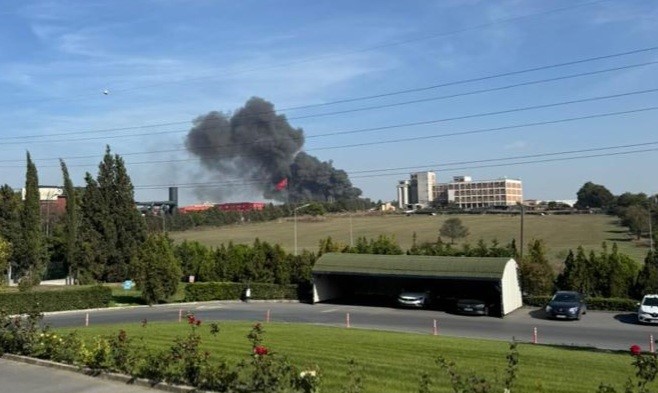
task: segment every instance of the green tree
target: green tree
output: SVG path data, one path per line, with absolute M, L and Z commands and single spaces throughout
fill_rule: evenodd
M 575 207 L 582 209 L 589 208 L 599 208 L 606 209 L 612 206 L 615 199 L 614 195 L 605 187 L 591 182 L 586 182 L 577 193 L 577 201 Z
M 142 297 L 145 302 L 150 305 L 164 300 L 176 293 L 177 287 L 181 277 L 181 270 L 178 262 L 175 257 L 171 240 L 165 234 L 155 234 L 148 237 L 142 246 L 138 251 L 131 265 L 134 279 L 138 289 L 142 291 Z
M 109 208 L 105 203 L 97 182 L 90 173 L 86 173 L 85 179 L 86 185 L 81 201 L 80 244 L 80 256 L 77 265 L 76 277 L 81 284 L 85 284 L 103 279 L 104 267 L 113 250 L 113 228 Z
M 650 251 L 647 255 L 644 261 L 644 265 L 638 275 L 636 282 L 635 296 L 640 297 L 645 294 L 650 293 L 658 293 L 658 254 L 654 252 Z
M 60 159 L 60 164 L 63 176 L 64 190 L 66 197 L 66 203 L 65 226 L 64 235 L 65 257 L 65 268 L 70 279 L 74 279 L 74 274 L 77 270 L 77 263 L 79 255 L 78 230 L 79 232 L 79 209 L 76 192 L 72 182 L 66 165 L 64 161 Z
M 649 210 L 641 205 L 632 205 L 622 210 L 622 224 L 629 227 L 630 232 L 634 234 L 639 241 L 643 232 L 648 232 L 650 224 L 649 221 L 651 218 Z
M 3 278 L 0 279 L 0 283 L 4 282 L 4 277 L 6 277 L 6 273 L 9 268 L 10 259 L 12 254 L 11 248 L 11 244 L 0 235 L 0 270 L 3 274 Z
M 529 294 L 534 295 L 546 295 L 552 292 L 554 285 L 554 272 L 546 257 L 546 249 L 543 240 L 533 240 L 528 245 L 529 250 L 528 254 L 521 263 L 521 281 L 523 290 Z
M 17 244 L 20 240 L 20 209 L 21 201 L 20 194 L 13 191 L 13 190 L 10 186 L 5 184 L 0 189 L 0 236 L 12 244 Z M 17 264 L 15 248 L 12 246 L 13 250 L 9 257 L 9 269 L 16 268 Z
M 100 165 L 96 181 L 89 173 L 85 176 L 86 186 L 81 205 L 82 218 L 81 223 L 81 234 L 84 244 L 80 249 L 87 250 L 98 249 L 97 256 L 85 255 L 84 260 L 93 276 L 97 280 L 117 282 L 127 278 L 130 264 L 136 254 L 139 247 L 146 237 L 146 225 L 140 213 L 135 209 L 134 190 L 122 158 L 117 155 L 112 155 L 109 145 Z M 104 269 L 100 272 L 96 268 L 100 266 Z
M 187 277 L 192 276 L 196 276 L 201 281 L 209 281 L 210 269 L 210 265 L 215 266 L 214 261 L 212 261 L 212 255 L 206 246 L 196 241 L 190 241 L 184 240 L 182 243 L 175 247 L 175 256 L 180 263 L 183 275 Z M 205 265 L 204 269 L 206 270 L 202 276 L 200 273 L 201 265 Z M 209 261 L 213 262 L 209 265 Z
M 108 272 L 109 279 L 113 281 L 118 281 L 127 278 L 128 266 L 141 245 L 145 240 L 147 235 L 145 222 L 142 217 L 140 212 L 135 208 L 134 189 L 130 178 L 127 172 L 124 161 L 119 155 L 114 155 L 115 173 L 114 183 L 112 190 L 114 198 L 108 195 L 111 203 L 110 205 L 117 235 L 116 253 L 117 261 L 117 270 Z M 109 153 L 109 146 L 106 151 Z
M 25 189 L 25 196 L 20 216 L 20 240 L 15 244 L 18 267 L 17 276 L 29 280 L 31 285 L 35 285 L 39 283 L 44 272 L 47 259 L 47 253 L 44 235 L 41 228 L 40 205 L 40 200 L 37 170 L 28 151 L 27 156 L 27 167 Z
M 458 239 L 467 237 L 469 233 L 468 228 L 464 226 L 459 218 L 454 217 L 446 220 L 443 224 L 439 231 L 440 235 L 447 237 L 451 239 L 451 244 L 454 244 L 455 239 Z
M 616 243 L 613 243 L 612 250 L 608 257 L 608 261 L 611 273 L 608 280 L 608 293 L 610 297 L 628 297 L 632 296 L 633 285 L 639 271 L 639 267 L 634 259 L 624 254 L 619 253 Z

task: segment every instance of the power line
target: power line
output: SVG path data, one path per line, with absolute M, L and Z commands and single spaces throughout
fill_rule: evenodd
M 658 64 L 658 61 L 653 61 L 642 63 L 629 65 L 593 71 L 579 73 L 556 77 L 536 80 L 524 82 L 491 88 L 481 89 L 447 95 L 426 98 L 394 103 L 351 109 L 300 116 L 292 117 L 287 120 L 312 118 L 372 110 L 382 109 L 406 105 L 422 103 L 448 99 L 467 96 L 511 89 L 515 88 L 576 78 L 585 76 L 589 76 L 641 67 Z
M 254 67 L 247 69 L 239 70 L 232 72 L 223 72 L 220 76 L 228 76 L 239 75 L 264 70 L 288 67 L 317 61 L 340 56 L 369 52 L 381 49 L 450 36 L 462 33 L 486 28 L 498 25 L 532 18 L 545 15 L 567 11 L 578 8 L 609 2 L 611 0 L 596 0 L 537 12 L 529 14 L 497 19 L 490 22 L 453 30 L 405 40 L 394 41 L 364 48 L 347 51 L 308 57 L 288 62 L 259 67 Z M 167 85 L 191 82 L 218 78 L 218 75 L 209 75 L 201 77 L 191 78 L 182 80 L 162 82 L 121 89 L 113 89 L 112 93 L 118 93 L 134 91 Z M 38 100 L 24 101 L 20 103 L 50 102 L 51 101 L 68 101 L 88 98 L 98 96 L 97 92 L 94 94 L 87 94 L 73 98 L 50 98 Z
M 591 158 L 609 157 L 642 153 L 658 151 L 658 148 L 647 148 L 637 150 L 601 153 L 597 154 L 586 154 L 569 157 L 548 158 L 537 160 L 528 160 L 509 163 L 504 163 L 476 165 L 444 169 L 452 171 L 468 169 L 475 169 L 541 163 L 566 161 Z M 493 158 L 482 160 L 465 161 L 441 164 L 437 167 L 445 167 L 458 164 L 462 165 L 467 164 L 477 164 L 485 162 L 494 162 L 521 159 L 524 158 L 535 158 L 571 154 L 579 152 L 588 152 L 609 150 L 633 147 L 649 146 L 658 144 L 657 141 L 625 145 L 611 146 L 589 149 L 576 150 L 544 153 L 533 155 L 526 155 L 514 157 Z M 206 182 L 167 184 L 136 185 L 134 189 L 156 189 L 174 186 L 181 188 L 191 188 L 204 187 L 206 188 L 217 187 L 253 186 L 271 183 L 270 179 L 252 179 L 248 180 L 240 179 L 229 179 L 219 182 Z M 388 173 L 366 174 L 354 176 L 350 176 L 350 179 L 357 178 L 363 178 L 380 177 L 398 175 L 407 175 L 409 172 L 399 172 L 395 173 Z M 429 165 L 421 165 L 414 167 L 406 167 L 383 169 L 373 169 L 368 171 L 384 172 L 389 171 L 414 168 L 423 168 L 436 166 L 433 164 Z M 358 171 L 350 173 L 362 173 Z
M 469 169 L 475 169 L 499 167 L 541 163 L 565 161 L 570 161 L 574 160 L 592 158 L 609 157 L 634 154 L 652 152 L 658 151 L 658 148 L 648 148 L 650 149 L 645 149 L 623 152 L 616 152 L 596 154 L 576 156 L 572 157 L 553 158 L 547 159 L 523 161 L 519 162 L 499 164 L 491 164 L 472 166 L 467 166 L 455 168 L 449 168 L 449 170 L 453 171 Z M 353 178 L 363 178 L 398 175 L 407 175 L 406 171 L 401 173 L 395 173 L 371 175 L 365 175 L 350 177 Z
M 442 138 L 446 137 L 485 133 L 507 130 L 530 127 L 555 124 L 573 121 L 613 116 L 657 110 L 658 106 L 657 106 L 624 111 L 582 116 L 563 119 L 545 121 L 515 125 L 505 126 L 490 128 L 478 129 L 460 132 L 455 132 L 425 136 L 413 137 L 381 141 L 373 141 L 354 144 L 316 148 L 307 150 L 326 150 L 367 146 L 422 140 Z
M 446 122 L 507 114 L 540 109 L 544 109 L 575 104 L 612 99 L 636 95 L 647 94 L 658 92 L 658 88 L 652 88 L 602 96 L 589 97 L 576 100 L 571 100 L 531 106 L 513 108 L 504 110 L 471 114 L 424 121 L 404 123 L 383 126 L 364 128 L 342 131 L 337 131 L 300 137 L 307 139 L 372 132 L 400 128 L 434 124 Z M 146 134 L 139 134 L 115 136 L 90 137 L 66 139 L 35 141 L 29 143 L 52 143 L 75 142 L 95 140 L 102 140 L 135 137 L 149 135 L 153 135 L 156 133 L 150 133 Z M 246 146 L 270 141 L 268 140 L 262 140 L 231 144 L 226 147 Z M 14 144 L 21 144 L 24 142 L 4 142 L 5 145 Z M 173 133 L 177 133 L 181 131 L 163 132 L 156 134 Z M 212 149 L 223 146 L 208 146 L 207 149 Z M 332 149 L 337 147 L 328 147 L 323 149 Z M 172 151 L 179 151 L 184 149 L 177 149 Z
M 457 165 L 473 164 L 514 160 L 532 158 L 547 157 L 559 155 L 582 153 L 620 149 L 658 145 L 658 141 L 650 141 L 652 142 L 647 142 L 623 145 L 618 145 L 594 148 L 571 150 L 556 152 L 542 153 L 525 155 L 495 158 L 484 159 L 468 161 L 458 161 L 454 162 L 440 163 L 402 167 L 377 169 L 350 171 L 351 174 L 371 173 L 380 172 L 386 172 L 402 170 L 413 170 L 417 171 L 421 168 L 436 168 L 434 167 L 444 168 Z M 447 168 L 451 170 L 453 168 Z
M 535 122 L 516 124 L 504 126 L 460 131 L 416 137 L 410 137 L 392 140 L 382 141 L 373 141 L 357 145 L 360 146 L 405 142 L 418 140 L 442 138 L 452 136 L 456 136 L 485 133 L 532 127 L 570 122 L 584 120 L 610 117 L 640 113 L 658 110 L 658 106 L 652 106 L 650 107 L 638 108 L 622 111 L 606 112 L 587 115 Z M 192 161 L 198 161 L 199 157 L 188 159 L 153 160 L 138 162 L 126 162 L 127 166 L 144 164 L 185 162 Z M 161 153 L 168 153 L 184 151 L 184 149 L 172 149 L 146 152 L 137 152 L 121 154 L 122 157 L 133 155 L 139 155 Z M 0 166 L 0 168 L 21 168 L 25 165 L 14 165 L 12 166 Z M 84 156 L 63 158 L 63 159 L 80 158 L 95 158 L 99 156 Z M 84 165 L 83 163 L 78 165 L 67 165 L 70 167 L 86 167 L 97 164 Z M 344 147 L 357 147 L 354 145 L 345 145 L 330 147 L 333 149 Z M 51 168 L 59 167 L 59 165 L 40 166 L 42 167 Z M 306 151 L 321 150 L 326 148 L 317 148 L 315 149 L 306 149 Z M 17 160 L 4 160 L 4 162 L 14 162 Z
M 642 53 L 658 50 L 658 45 L 629 51 L 593 57 L 566 62 L 542 66 L 466 79 L 410 89 L 401 90 L 374 95 L 357 97 L 323 103 L 283 108 L 278 110 L 258 112 L 252 116 L 319 107 L 388 97 L 415 92 L 421 92 L 446 87 L 494 79 L 509 76 L 562 67 Z M 29 135 L 6 137 L 0 138 L 0 140 L 22 139 L 30 139 L 48 137 L 56 137 L 74 135 L 101 133 L 116 131 L 125 131 L 186 124 L 190 124 L 190 120 L 185 120 L 136 126 L 120 127 L 90 130 L 34 135 Z M 593 75 L 599 73 L 616 71 L 626 69 L 625 67 L 618 67 L 587 73 L 575 74 L 570 77 Z M 506 87 L 490 89 L 484 89 L 463 95 L 478 94 L 482 92 L 501 90 Z M 288 120 L 301 119 L 316 116 L 325 116 L 329 114 L 321 114 L 287 118 Z M 627 66 L 629 68 L 645 66 L 655 64 L 655 61 Z M 545 80 L 537 80 L 536 84 L 560 79 L 550 78 Z M 188 130 L 176 130 L 163 133 L 173 133 L 184 132 Z M 522 86 L 525 84 L 515 84 L 506 88 Z M 163 134 L 161 133 L 137 134 L 140 135 L 152 135 Z M 451 95 L 445 98 L 452 98 Z

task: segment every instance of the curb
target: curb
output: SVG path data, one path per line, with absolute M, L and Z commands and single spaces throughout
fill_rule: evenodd
M 123 383 L 127 385 L 131 385 L 140 386 L 173 393 L 201 393 L 206 392 L 189 386 L 168 384 L 163 382 L 153 383 L 146 379 L 134 378 L 123 374 L 104 372 L 96 372 L 92 370 L 62 363 L 19 355 L 11 354 L 4 354 L 1 358 L 13 361 L 45 367 L 84 374 L 93 378 L 98 378 Z
M 246 303 L 240 300 L 215 300 L 213 301 L 185 302 L 186 303 L 171 303 L 154 305 L 150 306 L 146 305 L 124 306 L 100 308 L 80 309 L 45 312 L 43 314 L 44 316 L 55 315 L 70 313 L 80 313 L 100 311 L 104 311 L 121 310 L 137 308 L 183 308 L 186 306 L 191 306 L 209 304 L 235 304 Z M 300 303 L 300 300 L 286 299 L 258 300 L 252 299 L 247 303 Z

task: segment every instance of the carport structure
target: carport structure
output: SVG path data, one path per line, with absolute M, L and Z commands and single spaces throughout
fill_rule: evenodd
M 435 256 L 353 254 L 349 253 L 326 253 L 318 259 L 313 269 L 313 302 L 320 302 L 340 299 L 347 301 L 373 297 L 393 299 L 402 291 L 417 292 L 429 292 L 434 304 L 446 309 L 457 299 L 463 298 L 483 300 L 492 306 L 492 314 L 503 316 L 522 306 L 522 296 L 517 271 L 518 267 L 515 259 L 505 258 L 453 257 Z

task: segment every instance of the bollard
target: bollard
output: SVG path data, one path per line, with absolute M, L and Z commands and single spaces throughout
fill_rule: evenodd
M 89 326 L 89 313 L 86 313 L 85 318 L 85 327 Z
M 271 310 L 269 308 L 266 312 L 266 322 L 269 323 L 270 321 L 271 314 Z
M 650 342 L 649 344 L 650 351 L 651 353 L 655 353 L 655 342 L 653 334 L 650 334 L 649 338 Z
M 348 313 L 346 313 L 346 327 L 349 328 L 351 327 L 350 322 L 350 314 Z
M 433 321 L 433 335 L 438 335 L 438 326 L 437 321 L 435 318 Z
M 182 311 L 184 310 L 180 309 L 179 308 L 178 321 L 179 323 L 182 322 Z
M 537 327 L 534 327 L 533 332 L 533 344 L 537 344 L 538 342 L 538 338 Z

